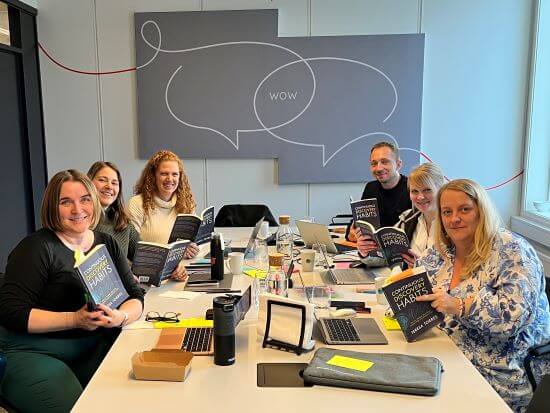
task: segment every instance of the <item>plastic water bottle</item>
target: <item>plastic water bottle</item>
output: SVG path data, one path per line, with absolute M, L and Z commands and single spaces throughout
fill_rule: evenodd
M 277 252 L 284 255 L 284 259 L 289 261 L 292 257 L 292 239 L 293 235 L 289 226 L 290 222 L 290 215 L 280 215 L 279 218 L 279 227 L 276 236 L 276 246 Z

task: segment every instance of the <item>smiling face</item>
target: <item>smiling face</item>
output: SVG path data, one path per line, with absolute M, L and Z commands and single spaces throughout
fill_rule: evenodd
M 93 179 L 93 182 L 98 192 L 100 202 L 103 208 L 110 206 L 117 198 L 119 193 L 120 188 L 119 179 L 117 173 L 112 168 L 105 166 L 97 172 Z
M 162 161 L 157 168 L 155 174 L 156 191 L 158 196 L 165 201 L 169 201 L 178 187 L 180 172 L 178 164 L 176 161 Z
M 440 195 L 440 207 L 441 219 L 444 229 L 451 240 L 455 245 L 460 244 L 468 246 L 473 245 L 476 230 L 479 224 L 480 219 L 478 206 L 468 195 L 461 191 L 447 189 Z
M 92 197 L 86 188 L 81 182 L 75 181 L 68 181 L 63 183 L 60 190 L 59 203 L 58 205 L 60 222 L 64 233 L 71 236 L 76 236 L 84 233 L 91 225 L 93 221 L 94 211 L 94 205 Z
M 370 166 L 372 175 L 380 182 L 385 189 L 392 189 L 399 181 L 399 170 L 401 167 L 401 160 L 397 158 L 395 153 L 387 146 L 382 146 L 372 150 L 370 160 Z
M 413 206 L 424 214 L 435 211 L 436 206 L 435 197 L 435 191 L 430 187 L 426 185 L 416 185 L 409 181 L 409 190 L 410 198 L 413 204 Z

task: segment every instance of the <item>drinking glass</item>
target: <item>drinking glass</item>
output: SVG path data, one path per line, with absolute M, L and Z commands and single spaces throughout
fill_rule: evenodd
M 325 309 L 329 308 L 331 297 L 331 288 L 328 286 L 316 286 L 312 287 L 305 288 L 305 292 L 308 297 L 310 302 L 314 305 L 316 309 Z

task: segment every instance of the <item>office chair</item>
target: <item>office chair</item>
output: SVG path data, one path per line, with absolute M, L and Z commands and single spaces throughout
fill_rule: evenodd
M 550 375 L 545 375 L 541 380 L 527 408 L 526 413 L 546 413 L 550 412 L 550 397 L 547 396 L 550 392 Z
M 266 205 L 258 204 L 229 204 L 223 206 L 216 215 L 215 222 L 215 227 L 253 227 L 263 216 L 265 221 L 269 222 L 269 226 L 278 226 L 278 224 L 270 210 Z
M 534 392 L 537 388 L 537 384 L 534 375 L 532 367 L 532 362 L 539 357 L 541 357 L 550 354 L 550 342 L 530 349 L 524 361 L 524 367 L 529 380 Z M 545 291 L 550 302 L 550 279 L 547 277 Z M 547 386 L 550 390 L 550 379 L 548 380 L 549 384 Z

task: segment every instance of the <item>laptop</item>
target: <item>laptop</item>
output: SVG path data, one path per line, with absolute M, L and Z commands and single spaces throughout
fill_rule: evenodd
M 183 327 L 181 328 L 168 328 L 162 329 L 159 338 L 155 347 L 157 349 L 180 349 L 188 351 L 196 355 L 213 355 L 213 327 Z M 235 328 L 239 323 L 243 319 L 250 308 L 251 304 L 251 287 L 249 287 L 242 296 L 234 295 L 235 303 L 234 314 Z
M 355 247 L 339 244 L 335 244 L 328 229 L 325 225 L 317 223 L 312 223 L 307 221 L 297 220 L 296 223 L 298 229 L 301 237 L 306 247 L 309 248 L 317 242 L 326 245 L 327 252 L 335 254 L 357 249 Z
M 382 344 L 388 344 L 388 341 L 373 318 L 319 318 L 318 325 L 324 340 L 326 344 L 337 345 Z
M 322 317 L 318 319 L 317 324 L 321 333 L 323 340 L 326 344 L 337 345 L 383 344 L 389 343 L 373 318 L 329 318 Z M 310 296 L 305 292 L 306 299 L 311 304 Z
M 376 275 L 374 272 L 363 268 L 354 268 L 334 269 L 329 267 L 325 273 L 321 274 L 322 279 L 326 284 L 349 285 L 374 284 Z M 328 263 L 328 259 L 323 250 L 321 250 L 325 261 Z
M 264 220 L 263 216 L 255 225 L 249 239 L 246 247 L 224 247 L 224 254 L 226 257 L 229 252 L 243 252 L 245 259 L 251 254 L 255 244 L 256 239 L 262 224 Z M 210 253 L 209 252 L 204 258 L 210 258 Z

